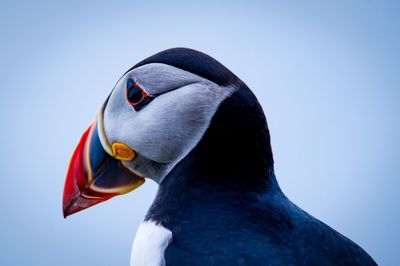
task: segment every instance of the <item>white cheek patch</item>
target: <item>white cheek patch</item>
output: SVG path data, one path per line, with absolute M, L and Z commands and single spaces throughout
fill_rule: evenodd
M 151 178 L 159 183 L 173 167 L 195 147 L 207 129 L 220 103 L 234 92 L 233 88 L 220 86 L 193 74 L 173 67 L 160 64 L 156 65 L 161 68 L 163 75 L 169 70 L 169 79 L 179 72 L 179 82 L 172 82 L 171 87 L 172 91 L 165 92 L 157 97 L 145 107 L 138 112 L 126 101 L 124 79 L 121 80 L 110 97 L 104 113 L 104 124 L 105 132 L 110 143 L 117 142 L 125 143 L 137 152 L 142 158 L 143 166 L 138 158 L 130 162 L 126 161 L 122 162 L 133 171 L 147 178 Z M 161 87 L 143 88 L 147 91 L 153 90 L 153 92 L 165 90 L 168 84 L 160 82 Z M 152 81 L 155 87 L 157 82 L 153 80 L 160 76 L 147 74 L 147 79 L 152 77 L 153 81 L 146 80 L 149 85 Z M 176 89 L 177 84 L 188 84 Z M 141 76 L 136 79 L 145 80 Z M 154 65 L 152 70 L 156 71 Z
M 172 232 L 167 229 L 161 225 L 157 225 L 154 221 L 147 221 L 140 224 L 136 236 L 132 246 L 131 259 L 130 266 L 156 266 L 165 265 L 164 252 L 168 245 L 172 240 Z

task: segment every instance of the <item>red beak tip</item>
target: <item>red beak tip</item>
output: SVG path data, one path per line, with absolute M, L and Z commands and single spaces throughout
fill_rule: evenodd
M 70 207 L 72 206 L 63 206 L 63 215 L 64 219 L 65 219 L 72 214 L 70 211 Z
M 63 215 L 64 219 L 65 219 L 72 214 L 70 208 L 72 206 L 66 206 L 68 207 L 63 207 Z

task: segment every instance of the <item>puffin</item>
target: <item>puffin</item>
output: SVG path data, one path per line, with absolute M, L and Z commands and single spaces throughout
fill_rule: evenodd
M 274 173 L 274 163 L 269 131 L 265 115 L 259 102 L 247 85 L 218 61 L 206 54 L 189 48 L 172 48 L 153 55 L 133 66 L 121 77 L 97 112 L 94 120 L 82 136 L 71 158 L 65 182 L 63 197 L 63 213 L 65 217 L 119 195 L 132 191 L 149 179 L 158 183 L 158 192 L 143 221 L 138 228 L 132 247 L 131 265 L 345 265 L 378 265 L 360 246 L 306 212 L 290 201 L 281 190 Z

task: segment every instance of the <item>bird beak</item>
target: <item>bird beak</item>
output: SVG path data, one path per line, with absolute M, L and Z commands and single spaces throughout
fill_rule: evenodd
M 100 110 L 97 118 L 84 133 L 72 156 L 66 178 L 63 197 L 63 210 L 64 218 L 79 211 L 90 207 L 118 195 L 124 194 L 138 187 L 144 183 L 144 178 L 135 174 L 122 164 L 122 160 L 132 160 L 137 156 L 135 152 L 123 143 L 116 143 L 109 145 L 104 134 L 102 119 L 102 110 Z

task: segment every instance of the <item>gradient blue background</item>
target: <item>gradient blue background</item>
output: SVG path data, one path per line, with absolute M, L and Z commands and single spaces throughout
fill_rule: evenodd
M 268 118 L 279 183 L 289 198 L 304 209 L 361 245 L 380 265 L 400 265 L 399 239 L 400 235 L 399 178 L 400 118 L 400 28 L 399 5 L 394 1 L 279 1 L 259 2 L 231 1 L 204 1 L 200 3 L 140 1 L 119 2 L 97 1 L 70 1 L 56 4 L 51 1 L 2 1 L 0 11 L 0 68 L 1 82 L 0 115 L 1 136 L 0 171 L 1 184 L 0 201 L 0 265 L 128 265 L 132 240 L 136 230 L 155 194 L 157 187 L 151 180 L 134 192 L 89 209 L 64 220 L 61 209 L 62 190 L 69 159 L 81 135 L 121 74 L 138 61 L 161 50 L 178 46 L 191 47 L 205 52 L 219 60 L 246 82 L 259 98 Z

